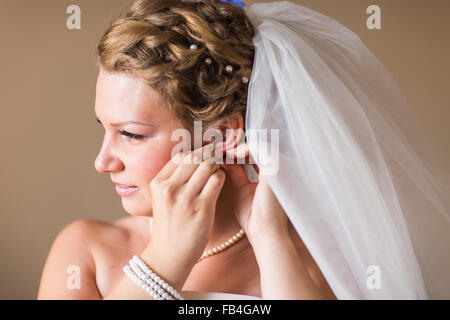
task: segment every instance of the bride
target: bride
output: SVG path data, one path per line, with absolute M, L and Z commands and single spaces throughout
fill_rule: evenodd
M 227 3 L 214 0 L 139 0 L 134 2 L 107 29 L 98 46 L 99 75 L 97 81 L 95 108 L 97 120 L 105 129 L 104 141 L 95 163 L 96 170 L 110 176 L 129 216 L 111 223 L 87 220 L 76 221 L 62 230 L 55 240 L 45 264 L 38 295 L 38 299 L 151 299 L 169 297 L 204 299 L 254 298 L 273 299 L 417 299 L 449 296 L 450 280 L 434 268 L 450 266 L 446 249 L 450 243 L 448 190 L 448 175 L 436 166 L 437 153 L 429 152 L 417 126 L 410 132 L 394 121 L 397 114 L 413 123 L 401 94 L 383 67 L 352 32 L 328 17 L 287 1 L 259 4 L 243 8 L 240 2 Z M 269 138 L 264 144 L 248 132 L 276 128 L 280 139 Z M 79 287 L 68 286 L 68 266 L 79 267 Z M 179 153 L 175 132 L 184 132 L 184 147 L 190 151 Z M 270 157 L 263 151 L 266 146 L 277 147 Z M 214 139 L 204 139 L 209 128 L 215 130 Z M 214 162 L 203 155 L 214 149 Z M 193 126 L 198 120 L 202 125 L 200 132 Z M 272 172 L 275 157 L 278 167 Z

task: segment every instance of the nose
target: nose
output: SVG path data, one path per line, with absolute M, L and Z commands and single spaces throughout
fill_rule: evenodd
M 95 161 L 95 167 L 98 172 L 102 173 L 113 172 L 123 170 L 123 163 L 118 156 L 114 155 L 114 154 L 108 144 L 104 141 L 101 149 Z

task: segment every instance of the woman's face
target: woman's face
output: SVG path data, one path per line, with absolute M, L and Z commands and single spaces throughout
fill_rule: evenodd
M 171 141 L 172 131 L 178 128 L 184 128 L 180 120 L 174 116 L 170 110 L 165 107 L 165 103 L 157 93 L 141 81 L 123 74 L 110 74 L 101 69 L 98 76 L 96 90 L 95 111 L 98 119 L 106 130 L 102 146 L 95 162 L 96 170 L 102 173 L 110 173 L 113 191 L 116 187 L 115 183 L 137 187 L 136 191 L 126 196 L 121 196 L 123 207 L 130 215 L 152 216 L 152 207 L 150 190 L 149 186 L 151 181 L 170 159 L 172 149 L 179 141 Z M 129 122 L 139 122 L 140 124 Z

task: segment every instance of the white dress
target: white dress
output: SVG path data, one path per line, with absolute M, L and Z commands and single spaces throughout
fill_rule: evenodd
M 186 300 L 263 300 L 262 298 L 254 296 L 239 294 L 226 293 L 216 292 L 208 292 L 186 291 L 182 291 L 181 293 L 182 297 Z

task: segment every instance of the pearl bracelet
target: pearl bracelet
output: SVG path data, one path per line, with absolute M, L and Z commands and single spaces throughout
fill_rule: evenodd
M 162 279 L 155 273 L 149 269 L 147 265 L 135 254 L 131 260 L 130 260 L 128 265 L 123 268 L 124 272 L 135 282 L 149 293 L 154 299 L 159 300 L 174 300 L 168 293 L 172 294 L 177 300 L 184 300 L 178 292 L 171 286 Z
M 175 289 L 162 279 L 154 272 L 136 255 L 134 255 L 132 259 L 135 263 L 136 262 L 139 266 L 145 273 L 148 278 L 153 280 L 156 284 L 158 284 L 177 299 L 178 300 L 184 300 L 184 299 Z
M 127 266 L 124 266 L 123 270 L 131 279 L 145 290 L 156 300 L 162 300 L 165 298 L 163 298 L 147 284 L 142 280 L 135 275 L 137 274 L 134 274 L 129 265 L 125 265 Z
M 149 275 L 146 274 L 138 267 L 137 263 L 133 260 L 129 260 L 129 264 L 134 272 L 139 278 L 142 281 L 147 284 L 165 300 L 173 300 L 173 298 L 163 289 L 155 282 L 151 279 Z

